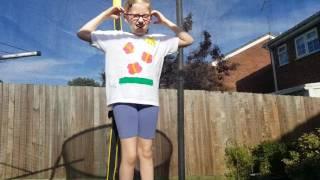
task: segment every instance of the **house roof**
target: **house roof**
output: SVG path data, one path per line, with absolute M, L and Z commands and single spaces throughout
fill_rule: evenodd
M 275 36 L 269 33 L 265 34 L 249 42 L 234 50 L 226 54 L 225 55 L 224 59 L 226 60 L 252 47 L 268 39 L 274 39 L 275 37 Z
M 271 48 L 280 44 L 284 42 L 288 39 L 312 27 L 316 24 L 320 22 L 320 11 L 318 11 L 318 12 L 309 17 L 296 25 L 285 32 L 278 36 L 274 39 L 267 43 L 266 46 L 269 48 Z

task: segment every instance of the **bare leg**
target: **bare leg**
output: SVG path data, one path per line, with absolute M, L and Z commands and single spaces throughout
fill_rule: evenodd
M 138 138 L 138 155 L 140 162 L 140 171 L 142 180 L 153 180 L 154 178 L 153 158 L 152 143 L 152 139 L 146 139 L 139 137 Z
M 121 144 L 121 161 L 120 165 L 119 176 L 120 180 L 133 180 L 134 173 L 134 169 L 137 159 L 137 137 L 132 137 L 130 138 L 122 139 L 120 140 Z

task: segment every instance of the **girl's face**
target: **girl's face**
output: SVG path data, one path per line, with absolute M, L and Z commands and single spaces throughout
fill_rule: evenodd
M 132 33 L 138 36 L 142 36 L 146 34 L 148 30 L 149 25 L 151 20 L 151 16 L 149 6 L 149 4 L 142 2 L 138 3 L 133 4 L 131 8 L 125 14 L 125 18 L 129 25 Z

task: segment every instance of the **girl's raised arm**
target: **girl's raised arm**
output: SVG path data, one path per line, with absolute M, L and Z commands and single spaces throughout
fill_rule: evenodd
M 104 11 L 81 27 L 77 34 L 77 36 L 81 39 L 90 43 L 91 43 L 91 32 L 95 31 L 100 24 L 111 17 L 111 18 L 118 19 L 124 11 L 125 10 L 121 7 L 111 7 Z
M 193 42 L 194 41 L 192 37 L 189 33 L 186 32 L 174 23 L 165 17 L 160 11 L 154 10 L 150 13 L 157 18 L 157 22 L 156 20 L 155 24 L 161 24 L 166 26 L 170 29 L 175 32 L 176 35 L 179 39 L 179 47 L 185 47 L 191 45 Z

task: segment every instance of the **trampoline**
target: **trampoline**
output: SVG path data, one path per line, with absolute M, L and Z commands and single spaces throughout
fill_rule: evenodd
M 72 136 L 65 141 L 62 148 L 62 156 L 64 161 L 66 172 L 66 179 L 106 179 L 108 167 L 108 157 L 114 156 L 114 153 L 109 152 L 110 136 L 112 128 L 112 124 L 106 124 L 82 131 Z M 154 171 L 155 179 L 169 179 L 169 168 L 172 151 L 172 144 L 168 137 L 161 131 L 157 130 L 153 148 L 154 162 Z M 115 167 L 115 174 L 110 179 L 118 179 L 118 171 L 121 158 L 120 156 L 116 158 Z M 134 175 L 134 179 L 140 179 L 139 166 L 139 162 L 137 162 Z M 110 149 L 114 151 L 114 148 Z

